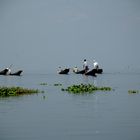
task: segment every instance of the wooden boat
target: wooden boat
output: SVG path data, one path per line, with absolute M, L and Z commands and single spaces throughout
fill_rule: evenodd
M 79 74 L 83 74 L 92 76 L 96 76 L 96 71 L 97 70 L 93 69 L 92 70 L 85 72 L 85 70 L 81 70 L 77 72 L 75 72 L 73 73 Z
M 23 71 L 21 70 L 18 71 L 13 73 L 10 73 L 10 75 L 15 76 L 20 76 Z
M 85 70 L 81 70 L 79 71 L 73 73 L 80 74 L 85 74 Z
M 95 69 L 93 69 L 85 73 L 85 75 L 95 76 L 96 77 L 97 76 L 96 73 Z
M 62 74 L 68 74 L 70 70 L 67 68 L 63 70 L 62 70 L 59 72 L 57 73 Z
M 0 71 L 0 75 L 7 75 L 8 69 L 3 69 L 5 70 Z
M 100 74 L 104 73 L 103 72 L 103 69 L 94 69 L 95 73 Z
M 9 75 L 20 76 L 23 71 L 21 70 L 18 71 L 13 73 L 8 73 L 8 69 L 3 69 L 5 70 L 0 71 L 0 75 Z

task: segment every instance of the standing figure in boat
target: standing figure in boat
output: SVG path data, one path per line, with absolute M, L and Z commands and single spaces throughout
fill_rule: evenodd
M 86 59 L 84 59 L 83 66 L 84 71 L 85 69 L 85 73 L 89 70 L 88 65 Z

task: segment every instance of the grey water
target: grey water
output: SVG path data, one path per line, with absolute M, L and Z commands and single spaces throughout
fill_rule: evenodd
M 0 0 L 0 71 L 6 67 L 12 66 L 12 71 L 22 69 L 25 73 L 21 77 L 11 76 L 0 76 L 0 86 L 19 86 L 27 88 L 36 88 L 45 92 L 42 93 L 17 97 L 0 98 L 0 140 L 86 140 L 140 140 L 140 94 L 128 94 L 129 89 L 140 90 L 140 67 L 139 63 L 140 57 L 139 53 L 140 51 L 140 0 L 61 0 L 4 0 Z M 90 70 L 93 66 L 93 59 L 97 60 L 99 64 L 105 71 L 102 75 L 98 75 L 97 77 L 77 75 L 72 73 L 68 75 L 59 75 L 52 71 L 56 70 L 59 66 L 64 67 L 72 68 L 76 66 L 81 67 L 84 59 L 87 59 Z M 73 84 L 79 84 L 82 83 L 90 83 L 99 86 L 108 86 L 112 87 L 113 91 L 103 92 L 98 91 L 92 94 L 76 95 L 61 91 L 61 87 L 66 87 Z M 62 86 L 55 86 L 53 85 L 61 82 Z M 40 85 L 40 83 L 47 83 L 47 85 Z M 122 71 L 116 72 L 113 71 Z
M 129 94 L 128 90 L 132 89 L 136 90 L 140 90 L 140 73 L 104 73 L 96 77 L 88 76 L 78 75 L 71 73 L 67 75 L 60 75 L 53 73 L 49 74 L 24 74 L 20 77 L 8 76 L 0 76 L 0 86 L 20 86 L 30 88 L 36 88 L 45 92 L 32 95 L 25 95 L 18 97 L 0 98 L 0 140 L 47 140 L 45 139 L 54 140 L 58 139 L 61 140 L 113 140 L 140 140 L 140 108 L 139 110 L 140 102 L 140 94 Z M 112 91 L 103 92 L 99 91 L 92 94 L 76 95 L 61 91 L 61 88 L 69 86 L 73 84 L 79 84 L 81 83 L 87 83 L 94 84 L 98 86 L 108 86 L 112 87 Z M 63 86 L 55 86 L 53 85 L 60 82 Z M 47 83 L 47 85 L 40 85 L 40 83 Z

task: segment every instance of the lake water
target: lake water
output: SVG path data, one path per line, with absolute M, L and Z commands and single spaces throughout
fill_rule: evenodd
M 128 94 L 128 89 L 140 90 L 140 74 L 135 73 L 105 73 L 96 77 L 88 76 L 88 77 L 71 73 L 69 75 L 47 74 L 24 74 L 20 77 L 4 76 L 0 76 L 0 86 L 19 86 L 38 89 L 45 91 L 45 93 L 41 93 L 32 95 L 27 95 L 16 97 L 0 98 L 0 140 L 68 140 L 140 140 L 140 94 Z M 98 91 L 93 94 L 77 95 L 70 94 L 66 92 L 61 91 L 61 86 L 53 86 L 58 83 L 61 83 L 63 88 L 73 84 L 88 83 L 94 84 L 98 86 L 109 86 L 113 88 L 113 91 L 104 92 Z M 47 85 L 40 85 L 40 83 L 47 83 Z

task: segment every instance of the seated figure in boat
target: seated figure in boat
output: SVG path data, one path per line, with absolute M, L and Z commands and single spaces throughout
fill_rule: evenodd
M 73 72 L 77 73 L 79 71 L 76 65 L 73 69 Z
M 63 71 L 61 67 L 58 67 L 57 73 L 59 73 Z
M 99 65 L 97 61 L 94 60 L 93 64 L 94 68 L 94 69 L 98 70 L 99 69 Z
M 6 72 L 7 70 L 6 75 L 10 75 L 11 73 L 11 69 L 10 68 L 6 68 Z

